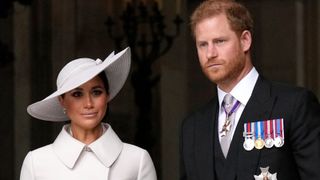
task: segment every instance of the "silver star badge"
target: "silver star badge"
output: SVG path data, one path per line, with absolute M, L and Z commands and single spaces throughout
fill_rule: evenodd
M 221 136 L 222 137 L 226 136 L 229 131 L 230 131 L 231 127 L 231 121 L 227 119 L 224 124 L 221 131 L 220 130 Z
M 258 175 L 254 175 L 255 180 L 277 180 L 277 173 L 275 173 L 273 174 L 269 172 L 269 167 L 265 167 L 265 168 L 260 167 L 261 173 L 261 174 L 257 176 Z

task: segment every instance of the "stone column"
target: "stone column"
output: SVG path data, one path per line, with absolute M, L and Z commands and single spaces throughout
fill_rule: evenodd
M 14 76 L 13 69 L 14 69 L 13 65 L 14 59 L 12 49 L 13 44 L 12 41 L 12 18 L 11 13 L 4 18 L 1 17 L 0 22 L 0 47 L 0 83 L 1 81 L 0 90 L 0 109 L 1 114 L 0 125 L 0 142 L 1 146 L 0 153 L 0 158 L 2 163 L 0 165 L 0 179 L 12 179 L 14 174 L 13 169 L 14 148 L 13 141 L 13 123 L 14 114 L 13 116 L 14 101 L 13 103 L 14 95 L 13 90 L 14 86 L 13 82 Z
M 316 4 L 317 10 L 317 16 L 316 20 L 317 19 L 316 23 L 317 27 L 317 42 L 320 42 L 320 4 L 317 0 L 318 3 Z M 317 71 L 317 76 L 316 74 L 317 79 L 316 84 L 318 85 L 318 89 L 317 93 L 319 100 L 320 98 L 320 58 L 317 58 L 317 64 L 318 62 Z M 320 47 L 318 44 L 317 51 L 317 56 L 320 57 Z
M 15 156 L 14 161 L 15 170 L 14 168 L 15 179 L 18 180 L 23 160 L 26 154 L 30 149 L 30 128 L 31 122 L 26 110 L 27 105 L 30 103 L 31 89 L 30 65 L 31 57 L 31 39 L 30 35 L 31 31 L 31 8 L 29 7 L 23 6 L 18 3 L 15 3 L 14 10 L 16 13 L 14 15 L 13 25 L 14 29 L 13 34 L 14 50 L 15 54 L 14 69 L 14 151 Z
M 61 0 L 52 0 L 50 6 L 51 14 L 49 23 L 51 39 L 50 46 L 50 52 L 49 50 L 51 68 L 50 70 L 51 74 L 51 78 L 49 82 L 46 82 L 52 87 L 52 91 L 48 91 L 47 94 L 48 95 L 56 90 L 56 79 L 62 67 L 70 61 L 76 58 L 76 52 L 77 42 L 76 38 L 77 34 L 77 0 L 67 0 L 69 1 Z M 52 128 L 52 137 L 54 138 L 58 135 L 64 123 L 58 123 L 54 122 L 49 124 Z
M 181 31 L 179 36 L 175 39 L 172 47 L 167 54 L 160 59 L 161 65 L 161 80 L 160 84 L 161 110 L 161 136 L 161 167 L 159 172 L 161 179 L 170 180 L 174 180 L 179 179 L 180 163 L 179 143 L 181 123 L 187 115 L 207 102 L 214 95 L 214 86 L 203 74 L 201 70 L 196 51 L 195 44 L 192 38 L 189 25 L 189 17 L 196 5 L 200 3 L 195 1 L 191 2 L 184 1 L 180 1 L 181 5 L 180 10 L 181 14 L 180 14 L 184 21 L 180 28 Z M 165 29 L 169 32 L 174 32 L 174 28 L 172 21 L 176 14 L 175 2 L 168 0 L 163 2 L 163 9 L 165 16 L 168 29 Z

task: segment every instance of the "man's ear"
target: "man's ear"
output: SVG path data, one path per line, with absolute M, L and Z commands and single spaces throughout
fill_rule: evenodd
M 243 51 L 246 52 L 250 50 L 251 45 L 252 41 L 252 37 L 250 31 L 246 30 L 244 31 L 243 31 L 240 37 L 240 41 L 241 45 Z

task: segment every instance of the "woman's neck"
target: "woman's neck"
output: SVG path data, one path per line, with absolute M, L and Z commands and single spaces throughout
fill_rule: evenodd
M 76 127 L 71 124 L 69 132 L 71 136 L 85 144 L 90 144 L 99 138 L 103 133 L 103 129 L 102 125 L 99 125 L 92 129 L 84 129 Z

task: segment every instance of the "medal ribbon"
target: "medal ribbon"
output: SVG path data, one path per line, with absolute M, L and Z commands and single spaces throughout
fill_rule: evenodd
M 273 126 L 273 121 L 272 120 L 268 120 L 269 132 L 271 138 L 274 139 Z
M 248 136 L 252 137 L 249 135 L 252 135 L 251 124 L 250 122 L 246 123 L 244 125 L 244 136 L 246 137 L 250 137 Z
M 268 121 L 263 121 L 264 131 L 264 136 L 266 140 L 268 137 L 270 137 L 270 127 L 268 125 Z
M 252 134 L 254 137 L 255 138 L 254 134 L 256 133 L 255 122 L 251 122 L 251 130 Z
M 277 119 L 275 121 L 277 122 L 275 123 L 276 129 L 276 136 L 274 137 L 282 137 L 280 138 L 284 139 L 284 128 L 283 119 Z
M 237 101 L 236 102 L 231 109 L 230 112 L 227 112 L 227 111 L 224 105 L 222 106 L 226 115 L 227 119 L 228 118 L 235 112 L 238 107 L 239 107 L 240 103 L 241 102 Z
M 273 134 L 273 138 L 276 138 L 277 137 L 276 132 L 276 120 L 274 119 L 272 120 Z
M 281 126 L 280 128 L 281 124 L 280 119 L 276 119 L 276 137 L 280 136 L 281 138 Z
M 280 134 L 283 140 L 284 138 L 284 132 L 283 119 L 279 119 L 280 123 L 280 127 L 281 131 Z
M 260 134 L 262 139 L 264 140 L 265 139 L 264 132 L 264 125 L 263 121 L 261 121 L 259 122 L 260 126 Z
M 263 139 L 264 139 L 264 132 L 263 134 L 264 129 L 263 122 L 261 121 L 257 121 L 259 122 L 255 122 L 255 130 L 256 128 L 255 135 L 257 140 L 259 137 Z

